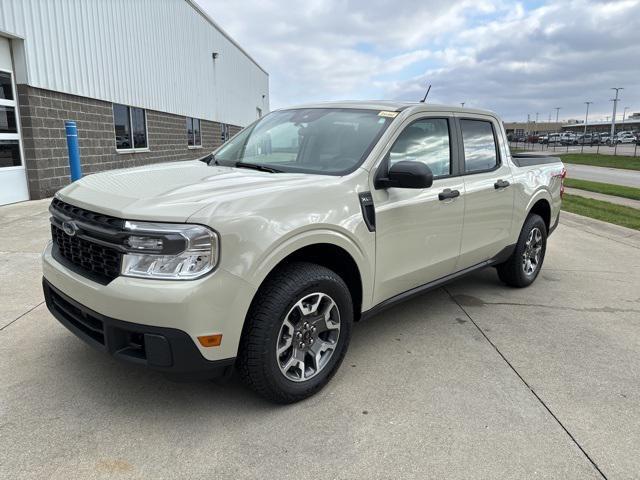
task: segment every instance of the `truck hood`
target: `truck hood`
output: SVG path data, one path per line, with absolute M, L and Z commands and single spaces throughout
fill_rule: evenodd
M 217 166 L 209 166 L 199 161 L 189 161 L 150 165 L 149 166 L 110 171 L 89 175 L 57 192 L 57 197 L 64 201 L 89 210 L 117 217 L 136 220 L 175 222 L 186 222 L 188 218 L 201 209 L 224 198 L 239 196 L 245 197 L 303 187 L 317 182 L 318 176 L 295 173 L 270 173 L 241 168 Z

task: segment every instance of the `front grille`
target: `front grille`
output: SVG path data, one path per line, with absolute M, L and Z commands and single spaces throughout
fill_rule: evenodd
M 98 282 L 105 284 L 119 276 L 122 259 L 122 248 L 124 220 L 93 212 L 66 203 L 54 198 L 50 210 L 52 214 L 51 223 L 52 238 L 55 246 L 53 255 L 61 262 L 78 273 Z M 68 221 L 74 222 L 79 229 L 77 233 L 71 236 L 65 233 L 62 227 L 63 223 Z
M 68 301 L 51 288 L 48 293 L 51 306 L 68 322 L 74 327 L 101 345 L 105 345 L 105 340 L 104 323 L 99 319 L 93 316 L 87 312 L 80 309 Z
M 69 217 L 99 226 L 110 228 L 122 229 L 124 226 L 125 220 L 89 211 L 66 203 L 54 197 L 51 204 L 52 209 L 60 212 Z
M 116 250 L 98 244 L 75 236 L 71 237 L 66 234 L 63 230 L 51 224 L 53 241 L 58 248 L 58 252 L 61 256 L 82 269 L 109 280 L 109 281 L 119 276 L 122 254 Z

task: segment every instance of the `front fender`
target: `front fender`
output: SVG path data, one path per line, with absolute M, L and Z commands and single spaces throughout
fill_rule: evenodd
M 363 294 L 362 305 L 363 310 L 369 309 L 373 291 L 373 266 L 369 259 L 373 258 L 374 246 L 374 234 L 367 232 L 363 234 L 370 238 L 369 245 L 362 244 L 349 232 L 326 227 L 295 232 L 282 239 L 275 245 L 271 247 L 266 255 L 255 262 L 255 267 L 249 271 L 246 280 L 257 287 L 261 284 L 270 272 L 285 259 L 295 252 L 305 247 L 321 244 L 327 244 L 339 247 L 348 253 L 354 260 L 359 270 L 362 283 Z

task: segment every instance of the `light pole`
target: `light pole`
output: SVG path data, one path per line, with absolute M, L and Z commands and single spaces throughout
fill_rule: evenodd
M 461 102 L 461 106 L 463 109 L 466 102 Z
M 560 122 L 559 121 L 559 109 L 560 111 L 561 107 L 555 107 L 556 113 L 556 123 Z
M 626 116 L 626 111 L 630 109 L 630 107 L 626 106 L 628 107 L 624 107 L 623 116 L 622 125 L 623 123 L 623 127 L 624 129 L 624 125 Z
M 589 108 L 590 104 L 594 103 L 590 101 L 587 101 L 583 103 L 587 104 L 586 105 L 586 113 L 585 118 L 583 142 L 584 142 L 584 136 L 586 136 L 587 131 L 587 127 Z
M 610 101 L 613 101 L 613 110 L 611 127 L 610 138 L 612 143 L 614 142 L 615 128 L 616 114 L 617 104 L 619 100 L 619 90 L 625 89 L 622 87 L 614 87 L 610 89 L 617 91 L 616 92 L 615 98 Z

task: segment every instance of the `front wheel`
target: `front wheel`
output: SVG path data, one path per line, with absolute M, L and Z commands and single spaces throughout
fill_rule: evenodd
M 328 383 L 341 364 L 349 344 L 353 319 L 353 306 L 349 290 L 342 278 L 327 268 L 312 263 L 298 262 L 284 266 L 272 274 L 258 292 L 247 317 L 238 355 L 237 366 L 241 376 L 247 385 L 263 397 L 278 403 L 292 403 L 313 395 Z
M 540 216 L 535 214 L 530 214 L 527 218 L 524 224 L 514 251 L 510 258 L 505 262 L 497 266 L 497 270 L 500 280 L 509 285 L 515 287 L 525 287 L 534 282 L 538 275 L 542 266 L 546 252 L 547 234 L 546 224 Z

